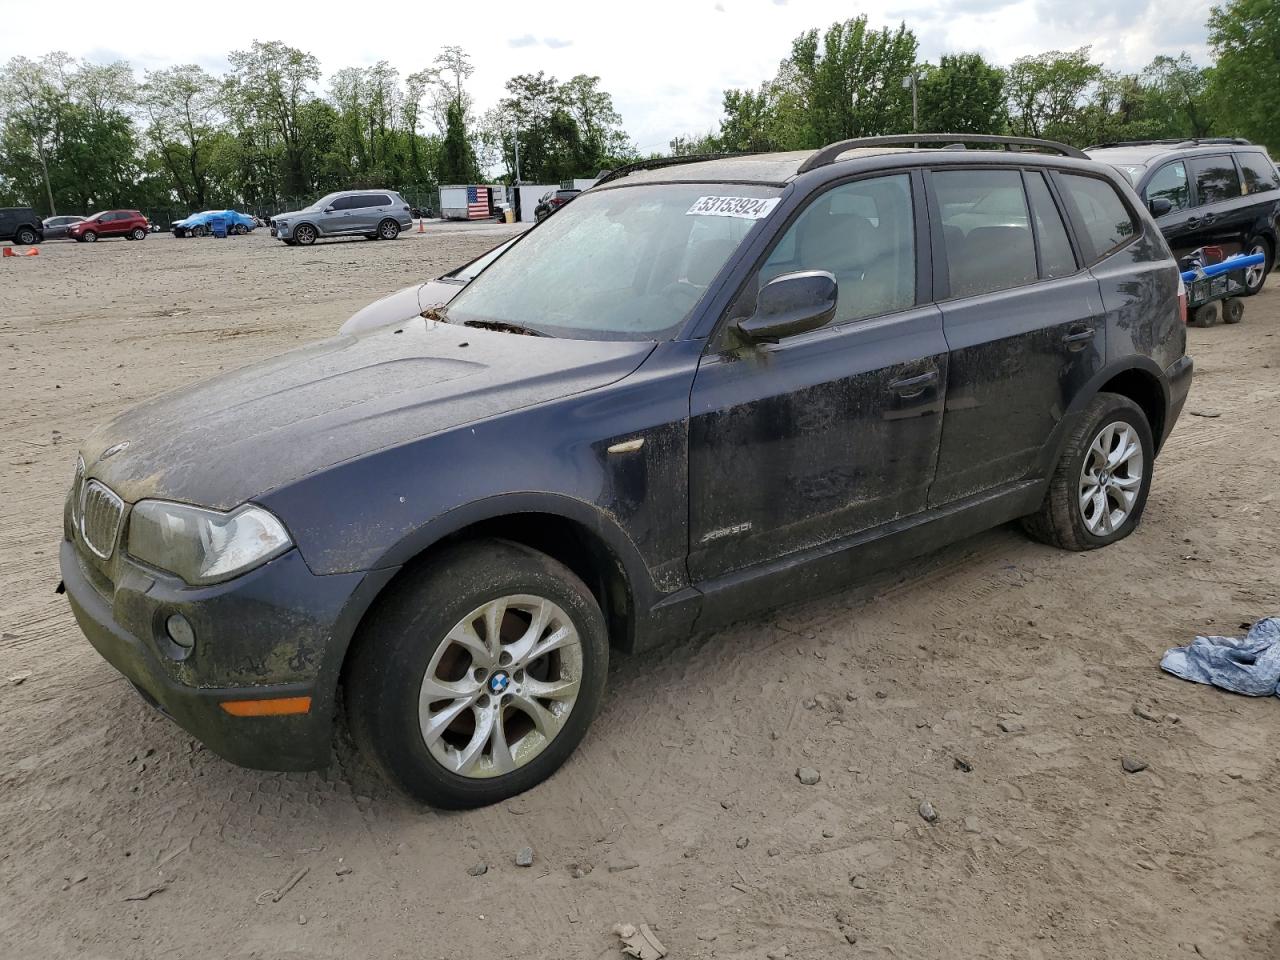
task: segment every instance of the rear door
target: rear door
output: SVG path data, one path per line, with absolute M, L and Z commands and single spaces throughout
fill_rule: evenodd
M 1225 256 L 1229 256 L 1242 250 L 1252 221 L 1249 210 L 1252 202 L 1243 195 L 1240 173 L 1232 156 L 1228 154 L 1195 157 L 1188 159 L 1188 168 L 1195 185 L 1196 204 L 1191 221 L 1203 242 L 1196 245 L 1210 244 L 1222 247 Z
M 928 498 L 930 506 L 943 505 L 1038 475 L 1044 450 L 1075 394 L 1104 361 L 1104 334 L 1100 295 L 1068 233 L 1060 200 L 1041 168 L 940 168 L 929 173 L 931 217 L 942 228 L 934 232 L 934 285 L 940 299 L 946 337 L 950 350 L 944 421 L 936 476 Z
M 829 270 L 840 285 L 836 318 L 826 327 L 769 344 L 744 345 L 723 328 L 712 340 L 700 363 L 691 394 L 690 459 L 690 576 L 701 581 L 829 543 L 923 509 L 937 453 L 948 361 L 940 314 L 928 299 L 925 267 L 928 255 L 923 205 L 913 204 L 924 184 L 919 175 L 897 174 L 847 182 L 818 195 L 793 221 L 745 287 L 728 317 L 747 316 L 759 286 L 781 275 L 804 270 Z

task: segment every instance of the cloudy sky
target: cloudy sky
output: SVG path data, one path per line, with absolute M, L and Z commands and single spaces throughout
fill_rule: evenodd
M 856 15 L 861 8 L 844 0 L 645 0 L 629 3 L 535 0 L 456 3 L 445 0 L 388 0 L 375 4 L 219 0 L 216 4 L 190 3 L 0 0 L 0 61 L 17 54 L 38 55 L 55 47 L 81 58 L 130 60 L 138 70 L 194 61 L 218 72 L 226 67 L 225 53 L 258 40 L 278 39 L 316 54 L 326 75 L 342 67 L 388 60 L 406 74 L 429 64 L 440 46 L 457 43 L 470 51 L 477 71 L 469 86 L 482 111 L 503 95 L 503 82 L 513 74 L 542 70 L 563 80 L 577 73 L 598 74 L 623 116 L 626 129 L 643 151 L 664 149 L 672 135 L 712 130 L 720 114 L 720 95 L 726 87 L 755 86 L 772 75 L 797 33 Z M 1158 53 L 1190 52 L 1198 61 L 1206 60 L 1204 25 L 1210 5 L 1200 0 L 881 0 L 882 5 L 862 8 L 876 27 L 905 21 L 920 39 L 922 57 L 935 60 L 941 53 L 976 50 L 1003 65 L 1024 54 L 1091 44 L 1095 58 L 1115 68 L 1138 69 Z

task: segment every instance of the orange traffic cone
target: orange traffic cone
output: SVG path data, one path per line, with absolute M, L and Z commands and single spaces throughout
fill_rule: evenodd
M 2 256 L 6 258 L 17 256 L 12 248 L 13 247 L 4 247 L 3 250 Z
M 424 224 L 424 219 L 419 217 L 418 233 L 425 233 Z
M 30 247 L 24 255 L 29 257 L 39 255 L 39 250 L 34 247 Z

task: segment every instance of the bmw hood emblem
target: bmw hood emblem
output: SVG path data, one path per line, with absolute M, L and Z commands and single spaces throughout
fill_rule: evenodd
M 121 452 L 130 446 L 131 440 L 124 440 L 109 447 L 103 451 L 99 458 L 100 461 L 108 459 Z

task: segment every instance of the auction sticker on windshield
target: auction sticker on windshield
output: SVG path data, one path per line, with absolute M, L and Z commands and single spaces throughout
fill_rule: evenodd
M 722 196 L 706 196 L 698 198 L 685 215 L 721 216 L 757 220 L 765 217 L 780 203 L 780 198 L 761 198 Z

